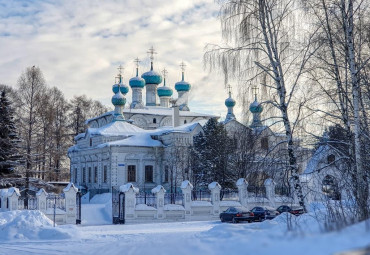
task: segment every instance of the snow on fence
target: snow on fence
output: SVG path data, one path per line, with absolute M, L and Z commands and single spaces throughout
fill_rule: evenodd
M 140 192 L 133 184 L 129 183 L 121 186 L 120 191 L 125 194 L 124 205 L 124 218 L 126 223 L 134 223 L 152 221 L 176 221 L 199 220 L 214 220 L 218 219 L 220 213 L 231 206 L 242 206 L 248 209 L 251 209 L 256 206 L 262 206 L 277 207 L 282 204 L 293 204 L 293 199 L 289 197 L 275 196 L 275 183 L 270 179 L 266 180 L 263 188 L 256 188 L 248 189 L 248 182 L 242 178 L 236 182 L 237 190 L 222 190 L 222 188 L 216 181 L 208 185 L 208 190 L 197 191 L 193 190 L 192 184 L 188 181 L 181 182 L 181 193 L 167 193 L 163 186 L 159 185 L 152 190 L 151 194 Z M 251 190 L 264 192 L 257 192 L 261 195 L 256 195 L 250 192 Z
M 58 224 L 76 224 L 77 217 L 79 208 L 77 208 L 76 197 L 78 190 L 72 183 L 69 183 L 66 188 L 63 189 L 63 193 L 59 195 L 52 194 L 48 194 L 44 189 L 40 189 L 34 196 L 22 196 L 18 188 L 0 189 L 0 211 L 25 210 L 39 210 L 45 214 L 49 218 L 54 221 Z

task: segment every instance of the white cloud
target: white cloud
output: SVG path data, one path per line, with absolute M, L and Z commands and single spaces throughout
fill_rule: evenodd
M 217 17 L 219 6 L 212 0 L 198 0 L 148 1 L 80 0 L 78 1 L 8 1 L 0 4 L 0 83 L 16 86 L 17 78 L 26 67 L 36 65 L 40 67 L 49 85 L 59 87 L 67 97 L 83 94 L 109 104 L 112 94 L 111 89 L 117 70 L 117 66 L 120 62 L 125 66 L 124 79 L 126 83 L 135 73 L 134 58 L 138 57 L 143 60 L 140 73 L 149 70 L 149 61 L 146 52 L 153 45 L 157 51 L 154 65 L 158 72 L 165 67 L 168 71 L 167 85 L 173 86 L 182 77 L 179 65 L 181 61 L 187 62 L 186 79 L 193 85 L 190 97 L 190 106 L 193 111 L 201 111 L 226 116 L 224 101 L 227 95 L 223 82 L 223 77 L 214 72 L 210 74 L 203 69 L 204 46 L 208 43 L 218 43 L 221 37 L 219 21 Z M 127 101 L 131 101 L 130 94 Z

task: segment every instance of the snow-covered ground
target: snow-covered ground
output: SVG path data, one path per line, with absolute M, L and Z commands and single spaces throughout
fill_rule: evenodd
M 39 211 L 16 211 L 0 213 L 0 254 L 15 254 L 19 255 L 28 254 L 75 254 L 172 254 L 178 255 L 185 254 L 279 254 L 316 254 L 337 254 L 341 252 L 362 249 L 362 254 L 369 254 L 363 249 L 370 246 L 370 232 L 366 232 L 364 222 L 347 228 L 339 232 L 323 232 L 317 220 L 318 216 L 308 214 L 297 217 L 285 213 L 270 221 L 241 224 L 222 223 L 218 221 L 159 223 L 128 225 L 110 225 L 110 217 L 102 201 L 107 200 L 102 196 L 93 199 L 90 203 L 83 205 L 83 221 L 81 226 L 69 225 L 53 227 L 52 222 Z M 291 217 L 289 221 L 294 230 L 287 231 L 287 217 Z

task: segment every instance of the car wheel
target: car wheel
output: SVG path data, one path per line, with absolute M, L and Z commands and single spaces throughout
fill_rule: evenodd
M 232 220 L 232 223 L 236 223 L 234 224 L 238 223 L 238 219 L 237 221 L 234 217 Z
M 224 218 L 223 217 L 219 218 L 221 219 L 221 222 L 225 222 Z

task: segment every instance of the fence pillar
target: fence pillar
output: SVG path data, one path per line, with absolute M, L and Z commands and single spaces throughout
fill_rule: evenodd
M 42 188 L 36 193 L 37 201 L 37 209 L 45 213 L 46 211 L 46 201 L 47 195 L 46 191 Z
M 139 191 L 139 189 L 135 187 L 134 186 L 132 183 L 128 183 L 124 185 L 121 185 L 120 188 L 120 192 L 124 192 L 125 196 L 125 219 L 132 219 L 136 218 L 135 210 L 136 202 L 136 195 Z
M 163 219 L 164 217 L 164 196 L 166 191 L 163 186 L 159 185 L 158 186 L 152 189 L 151 192 L 156 195 L 157 214 L 157 219 Z
M 276 206 L 275 199 L 275 187 L 276 185 L 274 181 L 270 178 L 269 178 L 264 181 L 264 185 L 266 190 L 266 196 L 270 203 L 271 208 Z
M 236 184 L 238 189 L 239 201 L 243 207 L 247 207 L 248 203 L 248 182 L 243 178 L 239 178 Z
M 193 185 L 187 180 L 186 180 L 182 182 L 181 187 L 182 192 L 184 197 L 185 218 L 185 219 L 189 219 L 191 215 L 191 201 L 192 203 L 191 195 L 193 187 Z
M 215 215 L 219 215 L 220 211 L 220 195 L 221 187 L 219 183 L 217 182 L 213 182 L 209 184 L 208 187 L 211 192 L 211 200 L 213 207 L 213 214 Z
M 18 198 L 20 197 L 20 193 L 18 188 L 12 187 L 8 189 L 8 198 L 7 196 L 8 202 L 8 210 L 18 210 Z M 7 202 L 6 200 L 5 202 Z
M 69 183 L 66 188 L 63 189 L 63 191 L 65 195 L 65 202 L 66 216 L 65 220 L 66 224 L 76 224 L 77 213 L 76 206 L 76 195 L 78 191 L 79 190 L 75 187 L 73 183 Z

